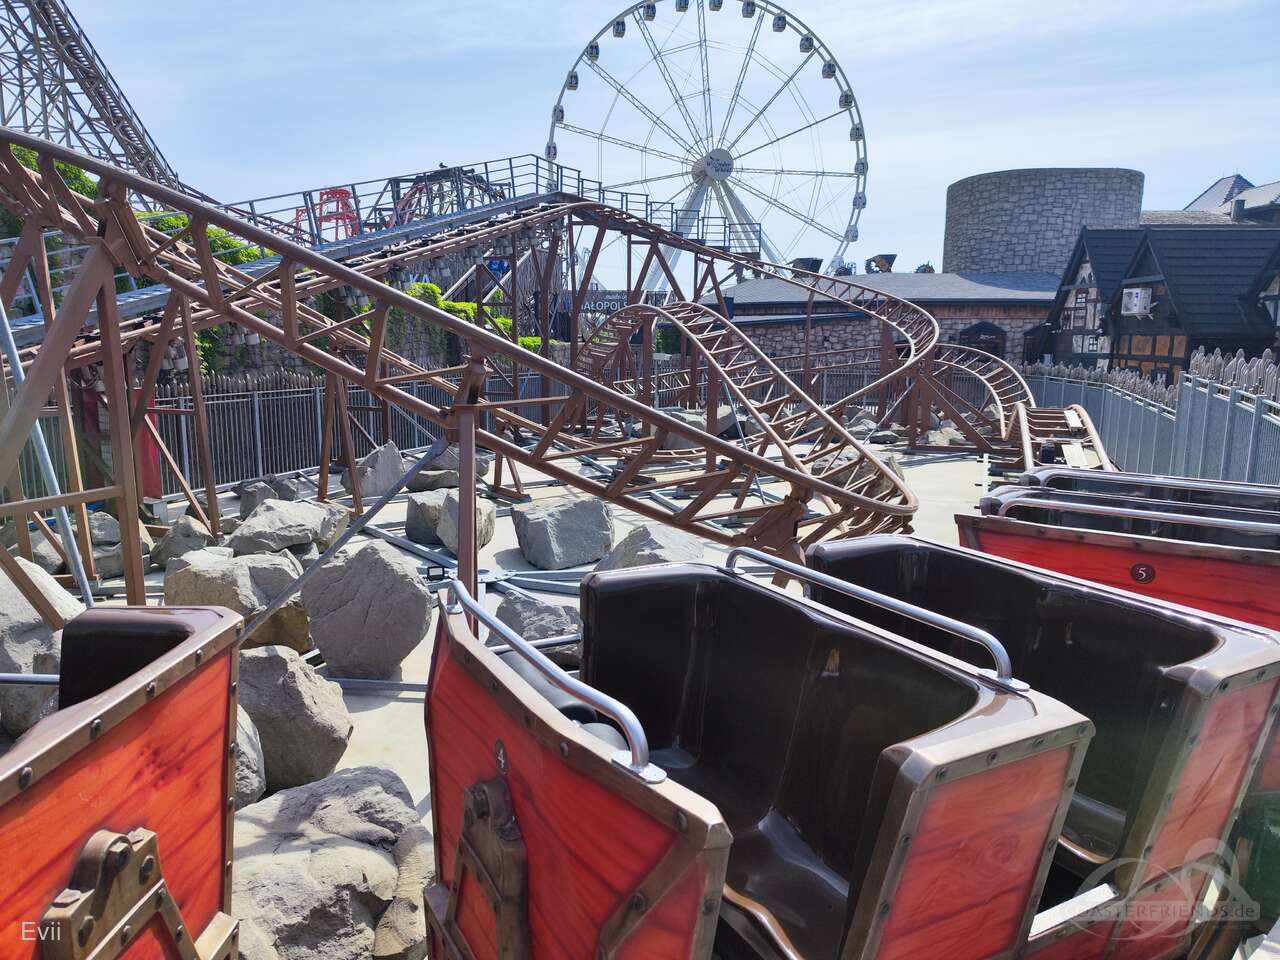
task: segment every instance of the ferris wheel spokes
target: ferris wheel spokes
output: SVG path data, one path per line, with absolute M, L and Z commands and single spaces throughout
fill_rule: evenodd
M 823 224 L 813 219 L 778 199 L 770 196 L 743 181 L 734 178 L 729 182 L 757 198 L 767 205 L 780 211 L 839 242 L 844 240 L 844 237 Z M 734 196 L 733 188 L 726 183 L 725 188 L 730 195 Z
M 724 146 L 731 151 L 741 139 L 760 119 L 777 98 L 790 87 L 802 70 L 814 57 L 814 51 L 810 52 L 764 104 L 756 112 L 751 119 L 738 133 L 730 143 Z
M 565 130 L 603 142 L 633 150 L 656 157 L 684 164 L 684 159 L 669 152 L 660 150 L 651 146 L 638 144 L 619 138 L 564 122 L 560 122 L 558 126 Z
M 865 204 L 865 144 L 862 121 L 848 79 L 832 52 L 807 25 L 771 0 L 662 0 L 630 4 L 593 36 L 568 72 L 552 114 L 546 155 L 556 160 L 558 134 L 574 134 L 588 140 L 588 159 L 564 155 L 612 190 L 648 192 L 665 184 L 680 185 L 672 199 L 682 212 L 649 199 L 645 208 L 660 220 L 673 215 L 675 226 L 712 233 L 715 244 L 763 251 L 775 262 L 794 255 L 810 256 L 833 240 L 836 249 L 825 251 L 831 263 L 842 260 Z
M 755 21 L 750 40 L 740 68 L 737 80 L 724 117 L 717 143 L 722 144 L 726 136 L 735 108 L 740 97 L 744 80 L 751 63 L 753 54 L 759 37 L 764 20 L 764 16 L 757 16 Z
M 638 11 L 634 11 L 633 16 L 657 66 L 672 96 L 673 101 L 681 113 L 694 142 L 701 146 L 705 141 L 705 134 L 700 134 L 685 102 L 685 98 L 677 88 L 664 57 L 652 34 L 647 22 Z
M 696 149 L 682 137 L 659 116 L 648 107 L 636 96 L 595 61 L 590 61 L 588 66 L 629 103 L 633 106 L 676 143 L 690 153 L 696 153 Z

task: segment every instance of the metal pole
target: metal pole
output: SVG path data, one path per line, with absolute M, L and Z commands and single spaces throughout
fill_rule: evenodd
M 55 512 L 59 532 L 72 574 L 86 608 L 94 607 L 91 590 L 71 528 L 69 517 L 65 506 L 57 506 Z M 59 496 L 61 492 L 42 429 L 37 416 L 31 435 L 47 492 L 50 496 Z M 15 385 L 20 387 L 25 378 L 5 307 L 0 302 L 0 335 L 3 339 L 3 349 L 13 374 Z M 25 518 L 18 518 L 25 524 Z
M 475 519 L 476 503 L 475 424 L 476 411 L 473 405 L 457 405 L 459 478 L 458 499 L 458 578 L 469 593 L 473 596 L 478 592 L 477 577 L 478 564 Z M 478 625 L 473 623 L 472 630 L 478 629 Z

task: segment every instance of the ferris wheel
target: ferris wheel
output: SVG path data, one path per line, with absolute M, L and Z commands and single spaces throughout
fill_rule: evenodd
M 649 194 L 655 209 L 671 208 L 673 228 L 688 236 L 711 221 L 731 225 L 759 224 L 761 254 L 778 263 L 803 257 L 823 260 L 828 270 L 840 268 L 866 202 L 867 162 L 863 124 L 851 84 L 831 49 L 804 23 L 777 4 L 755 0 L 666 0 L 655 3 L 636 3 L 610 20 L 586 45 L 567 73 L 552 113 L 546 153 L 599 179 L 606 189 Z

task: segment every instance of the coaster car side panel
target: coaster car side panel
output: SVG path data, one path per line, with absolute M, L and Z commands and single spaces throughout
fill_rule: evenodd
M 198 940 L 203 930 L 217 935 L 199 942 L 202 957 L 234 955 L 234 923 L 230 920 L 231 786 L 234 769 L 236 634 L 241 618 L 224 609 L 173 609 L 159 615 L 186 628 L 187 637 L 158 659 L 103 690 L 42 720 L 0 758 L 0 850 L 5 851 L 5 868 L 0 873 L 0 941 L 7 944 L 5 956 L 35 960 L 42 948 L 25 924 L 38 925 L 51 903 L 68 888 L 91 841 L 100 830 L 123 835 L 141 828 L 156 834 L 162 879 L 183 920 L 187 942 Z M 129 644 L 137 611 L 122 608 L 82 614 L 98 637 L 102 660 L 112 660 L 112 647 Z M 158 916 L 135 933 L 119 956 L 140 960 L 180 955 Z M 89 945 L 110 928 L 111 917 L 98 917 Z M 93 681 L 80 678 L 79 690 L 88 691 Z
M 463 614 L 444 614 L 437 633 L 427 705 L 434 831 L 440 887 L 457 901 L 450 916 L 433 925 L 437 957 L 452 956 L 439 941 L 441 929 L 464 943 L 475 960 L 511 955 L 495 932 L 494 912 L 470 869 L 459 871 L 459 843 L 464 827 L 464 793 L 479 783 L 501 778 L 509 790 L 515 821 L 527 852 L 527 941 L 533 956 L 690 958 L 708 955 L 730 837 L 715 807 L 674 783 L 647 784 L 612 761 L 612 749 L 563 715 L 472 635 Z
M 1217 614 L 1280 630 L 1280 552 L 1174 541 L 1160 538 L 1054 526 L 1005 517 L 957 515 L 956 520 L 962 544 L 980 551 Z
M 655 762 L 720 807 L 734 833 L 722 913 L 737 930 L 742 909 L 775 940 L 778 956 L 900 957 L 943 948 L 954 958 L 985 957 L 1013 947 L 1023 935 L 1050 850 L 1091 727 L 1080 715 L 1042 698 L 1012 694 L 959 671 L 945 658 L 724 570 L 697 564 L 674 564 L 591 575 L 582 584 L 584 677 L 632 706 L 650 733 Z M 1036 776 L 1035 790 L 1008 789 Z

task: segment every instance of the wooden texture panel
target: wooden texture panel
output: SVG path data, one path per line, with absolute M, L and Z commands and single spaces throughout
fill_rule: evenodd
M 695 931 L 688 918 L 697 915 L 707 879 L 706 872 L 700 862 L 690 867 L 654 911 L 648 915 L 643 923 L 623 944 L 619 952 L 620 960 L 646 960 L 651 957 L 693 957 Z
M 1207 877 L 1204 873 L 1195 872 L 1178 881 L 1142 892 L 1125 906 L 1124 920 L 1116 935 L 1110 960 L 1155 960 L 1179 954 L 1182 938 L 1193 918 L 1195 908 L 1202 894 Z
M 1108 921 L 1081 928 L 1041 949 L 1031 947 L 1027 956 L 1036 960 L 1101 960 L 1106 954 L 1115 922 Z
M 678 832 L 572 766 L 533 736 L 523 720 L 508 713 L 449 652 L 451 648 L 438 638 L 428 706 L 431 752 L 433 815 L 440 878 L 452 878 L 462 818 L 462 792 L 476 782 L 500 776 L 494 746 L 501 740 L 508 763 L 506 780 L 527 851 L 530 929 L 534 957 L 595 958 L 600 930 L 680 838 Z M 668 895 L 651 905 L 643 922 L 621 945 L 628 956 L 688 958 L 699 916 L 699 881 L 706 878 L 692 855 L 691 864 Z M 488 960 L 489 942 L 477 917 L 462 922 L 469 938 L 473 929 L 479 941 L 470 943 L 478 960 Z M 463 896 L 463 902 L 482 906 L 480 899 Z
M 84 843 L 99 828 L 125 833 L 142 826 L 157 833 L 163 872 L 190 930 L 197 935 L 222 908 L 226 817 L 226 766 L 233 729 L 228 729 L 230 667 L 235 648 L 228 648 L 208 662 L 0 808 L 0 942 L 5 960 L 37 960 L 40 948 L 19 938 L 23 921 L 38 921 L 53 898 L 66 887 Z M 143 935 L 124 955 L 129 960 L 157 960 L 168 956 L 155 938 Z
M 1261 766 L 1260 774 L 1254 788 L 1254 792 L 1263 792 L 1280 791 L 1280 736 L 1278 732 L 1280 725 L 1275 725 L 1270 734 L 1270 742 Z
M 1229 827 L 1228 821 L 1244 781 L 1251 753 L 1256 745 L 1280 681 L 1273 680 L 1257 683 L 1217 696 L 1210 707 L 1197 741 L 1177 783 L 1173 799 L 1153 845 L 1154 849 L 1147 863 L 1144 882 L 1149 882 L 1189 861 L 1213 852 Z
M 979 960 L 1015 946 L 1039 864 L 1048 854 L 1049 833 L 1063 792 L 1072 751 L 1061 747 L 938 786 L 930 792 L 896 891 L 891 894 L 892 906 L 876 956 L 881 960 L 912 960 L 935 955 L 943 944 L 948 960 Z
M 1280 566 L 1266 566 L 1208 558 L 1180 556 L 1161 552 L 1158 541 L 1143 550 L 1135 549 L 1129 539 L 1116 535 L 1116 546 L 1055 540 L 970 528 L 978 541 L 978 548 L 985 552 L 1157 598 L 1189 606 L 1274 629 L 1280 629 Z M 1137 563 L 1154 567 L 1155 577 L 1148 582 L 1138 582 L 1131 571 Z

